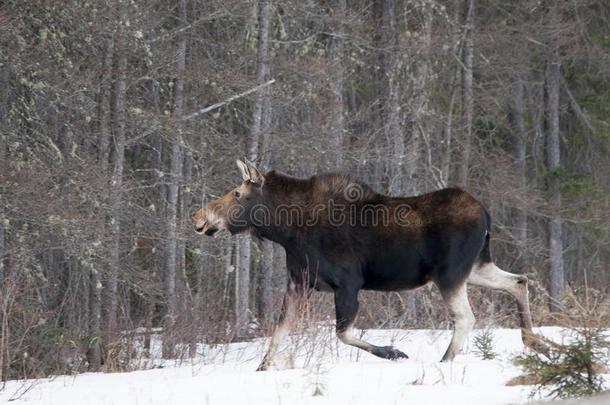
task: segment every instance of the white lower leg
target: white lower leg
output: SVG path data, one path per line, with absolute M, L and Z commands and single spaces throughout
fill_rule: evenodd
M 366 351 L 374 355 L 382 358 L 394 360 L 408 358 L 408 356 L 402 352 L 390 346 L 377 346 L 355 337 L 352 333 L 352 328 L 351 326 L 342 331 L 338 331 L 337 334 L 338 338 L 344 343 L 348 345 L 353 346 Z
M 265 359 L 271 364 L 274 356 L 277 352 L 279 346 L 283 340 L 289 333 L 289 329 L 285 323 L 276 328 L 271 338 L 270 344 L 266 354 Z
M 527 282 L 527 277 L 507 272 L 502 270 L 493 263 L 475 263 L 467 282 L 474 285 L 505 291 L 513 296 L 517 301 L 520 315 L 521 327 L 528 331 L 532 331 L 532 321 L 529 306 L 529 302 Z
M 441 361 L 451 361 L 461 349 L 473 327 L 475 322 L 475 318 L 470 306 L 467 295 L 467 288 L 465 282 L 461 287 L 449 293 L 443 294 L 449 308 L 450 313 L 454 321 L 454 332 L 449 346 Z
M 268 349 L 258 369 L 259 370 L 265 370 L 272 364 L 278 348 L 283 340 L 291 331 L 296 321 L 296 300 L 294 292 L 294 284 L 290 283 L 286 295 L 285 295 L 279 324 L 276 327 L 272 335 Z

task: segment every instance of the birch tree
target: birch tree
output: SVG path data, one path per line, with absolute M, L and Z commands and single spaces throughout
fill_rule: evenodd
M 172 142 L 170 164 L 170 181 L 168 190 L 167 226 L 168 232 L 167 259 L 166 290 L 167 310 L 165 324 L 165 334 L 163 343 L 163 358 L 174 358 L 175 342 L 175 333 L 174 329 L 178 312 L 178 300 L 176 285 L 180 260 L 178 256 L 178 234 L 177 230 L 178 212 L 178 200 L 182 178 L 184 154 L 182 148 L 183 139 L 180 125 Z M 174 88 L 173 115 L 177 122 L 182 115 L 184 104 L 184 76 L 185 72 L 187 39 L 185 31 L 180 31 L 177 38 L 176 57 L 176 74 L 173 87 Z M 187 25 L 187 0 L 178 0 L 178 25 L 182 27 Z

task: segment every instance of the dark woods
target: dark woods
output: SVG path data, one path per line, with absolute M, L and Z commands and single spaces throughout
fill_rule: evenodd
M 164 357 L 183 357 L 195 354 L 197 342 L 219 342 L 268 334 L 279 309 L 286 282 L 285 254 L 279 247 L 247 237 L 210 239 L 196 236 L 190 218 L 201 206 L 203 196 L 220 196 L 239 182 L 233 159 L 245 155 L 265 171 L 274 167 L 301 178 L 328 171 L 346 173 L 371 187 L 371 192 L 396 196 L 421 194 L 449 186 L 461 186 L 485 204 L 494 220 L 492 245 L 497 265 L 528 277 L 535 321 L 543 324 L 550 310 L 563 310 L 566 289 L 604 299 L 609 283 L 608 154 L 609 30 L 610 9 L 605 1 L 374 1 L 216 1 L 176 0 L 79 2 L 8 1 L 0 5 L 0 380 L 85 370 L 121 370 L 132 366 L 134 356 L 145 354 L 153 333 L 162 333 Z M 358 327 L 448 327 L 448 318 L 436 289 L 424 288 L 411 293 L 362 293 Z M 511 299 L 473 289 L 471 301 L 481 323 L 516 326 Z M 259 90 L 210 110 L 201 110 L 259 86 Z

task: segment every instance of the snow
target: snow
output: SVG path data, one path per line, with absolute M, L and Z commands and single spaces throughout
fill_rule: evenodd
M 294 368 L 255 372 L 266 347 L 267 339 L 216 346 L 202 346 L 198 357 L 180 363 L 155 360 L 152 369 L 127 373 L 87 373 L 74 376 L 62 376 L 46 379 L 8 382 L 0 394 L 0 403 L 25 404 L 89 405 L 100 404 L 246 404 L 250 405 L 263 404 L 446 404 L 515 404 L 528 402 L 531 387 L 506 387 L 505 382 L 521 373 L 510 360 L 523 351 L 519 329 L 492 329 L 494 350 L 498 357 L 492 360 L 480 360 L 474 352 L 472 342 L 478 331 L 473 332 L 463 354 L 458 355 L 453 363 L 439 363 L 450 338 L 450 331 L 428 330 L 366 330 L 361 336 L 372 343 L 383 345 L 392 344 L 409 355 L 410 359 L 393 362 L 377 358 L 367 353 L 344 345 L 337 341 L 329 327 L 320 327 L 317 331 L 289 338 L 281 354 L 285 367 L 294 362 Z M 543 327 L 538 332 L 557 341 L 563 340 L 560 328 Z M 610 383 L 610 374 L 605 379 Z

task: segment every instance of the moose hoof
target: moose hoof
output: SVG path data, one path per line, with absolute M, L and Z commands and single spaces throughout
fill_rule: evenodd
M 533 340 L 526 342 L 525 346 L 536 352 L 546 355 L 550 354 L 550 347 L 541 339 L 536 340 L 532 339 Z
M 441 362 L 445 363 L 448 362 L 452 362 L 456 356 L 456 352 L 452 352 L 454 351 L 447 350 L 447 351 L 443 356 L 441 360 Z
M 378 347 L 378 353 L 373 353 L 380 357 L 391 360 L 408 359 L 408 356 L 404 353 L 396 349 L 391 346 L 386 346 L 382 347 Z
M 530 331 L 522 329 L 522 338 L 524 345 L 534 351 L 545 355 L 549 355 L 550 349 L 549 344 L 550 342 L 542 336 L 534 333 Z

